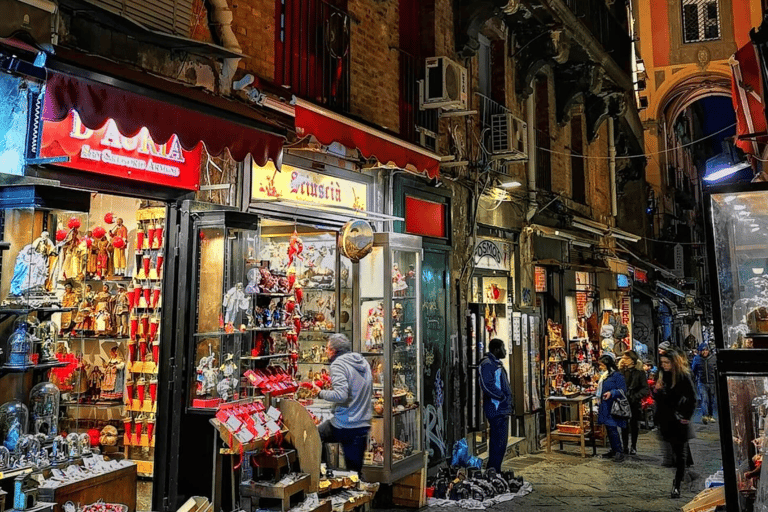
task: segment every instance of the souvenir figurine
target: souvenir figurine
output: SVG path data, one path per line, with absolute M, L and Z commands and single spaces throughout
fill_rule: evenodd
M 97 248 L 96 274 L 93 278 L 99 280 L 107 279 L 109 271 L 110 259 L 109 248 L 110 250 L 110 242 L 106 236 L 106 231 L 101 227 L 99 226 L 93 229 L 94 244 Z
M 98 365 L 94 365 L 87 377 L 88 390 L 87 393 L 88 397 L 97 400 L 100 396 L 101 392 L 101 388 L 102 382 L 104 378 L 104 374 L 101 369 Z
M 414 340 L 414 335 L 413 330 L 411 326 L 407 326 L 404 331 L 404 339 L 407 345 L 412 345 Z
M 288 268 L 293 264 L 294 259 L 304 261 L 304 257 L 302 256 L 303 248 L 303 243 L 295 228 L 293 235 L 291 235 L 288 248 Z
M 127 262 L 126 258 L 128 235 L 128 229 L 123 223 L 123 218 L 116 218 L 116 225 L 109 230 L 110 242 L 113 248 L 113 258 L 114 276 L 125 276 L 126 272 Z
M 242 283 L 238 283 L 228 290 L 224 296 L 222 306 L 224 309 L 224 320 L 226 332 L 234 332 L 234 324 L 239 318 L 239 312 L 249 310 L 250 299 L 246 296 Z
M 215 388 L 216 384 L 215 356 L 212 352 L 211 346 L 209 344 L 209 355 L 201 358 L 197 366 L 196 372 L 197 370 L 196 394 L 198 396 L 210 396 Z
M 401 340 L 401 336 L 400 323 L 395 323 L 395 324 L 392 329 L 392 342 L 400 342 Z
M 15 330 L 8 339 L 9 352 L 6 361 L 6 366 L 14 368 L 26 369 L 34 364 L 31 359 L 31 355 L 34 341 L 29 332 L 29 324 L 25 321 L 18 322 Z
M 118 283 L 117 288 L 117 294 L 114 301 L 114 318 L 115 322 L 114 329 L 116 337 L 127 337 L 129 334 L 129 324 L 130 302 L 125 284 L 121 283 Z
M 122 400 L 123 392 L 123 388 L 125 381 L 125 362 L 122 356 L 119 352 L 117 346 L 113 346 L 110 350 L 110 359 L 104 366 L 104 374 L 101 386 L 101 399 L 106 400 Z
M 40 324 L 37 329 L 37 336 L 40 340 L 41 347 L 40 356 L 40 362 L 43 363 L 56 361 L 55 353 L 56 349 L 56 342 L 59 329 L 57 325 L 52 321 L 45 321 Z
M 44 231 L 30 244 L 24 246 L 17 256 L 11 281 L 11 295 L 19 296 L 34 290 L 46 292 L 46 284 L 50 275 L 49 258 L 57 253 L 57 249 L 51 240 L 48 232 Z
M 408 288 L 408 284 L 406 283 L 405 276 L 400 272 L 399 267 L 397 263 L 393 264 L 392 277 L 392 288 L 394 296 L 404 296 Z
M 65 311 L 62 312 L 60 317 L 61 327 L 60 334 L 63 335 L 68 334 L 71 329 L 73 322 L 73 316 L 72 311 L 67 309 L 73 309 L 77 306 L 78 300 L 77 294 L 75 293 L 71 283 L 66 283 L 64 287 L 64 293 L 60 302 L 62 307 Z
M 95 297 L 94 329 L 97 336 L 101 336 L 110 335 L 113 331 L 113 323 L 112 312 L 114 308 L 114 297 L 112 296 L 109 283 L 103 283 L 102 289 Z
M 246 275 L 248 280 L 248 284 L 245 289 L 245 293 L 250 294 L 256 294 L 260 292 L 259 284 L 261 276 L 259 269 L 254 267 L 249 270 Z
M 237 366 L 234 362 L 234 357 L 231 353 L 227 354 L 225 363 L 220 368 L 220 373 L 222 377 L 216 387 L 217 393 L 222 400 L 226 402 L 233 398 L 237 390 L 238 378 L 236 377 L 238 370 Z
M 90 284 L 86 284 L 83 296 L 78 306 L 78 310 L 74 320 L 75 324 L 74 330 L 81 334 L 94 331 L 94 326 L 93 313 L 94 297 L 95 297 Z

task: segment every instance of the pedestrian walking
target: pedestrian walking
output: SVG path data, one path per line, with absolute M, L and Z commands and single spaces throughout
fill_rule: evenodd
M 637 442 L 639 431 L 639 421 L 643 414 L 642 409 L 642 400 L 650 394 L 650 390 L 642 362 L 639 358 L 638 354 L 633 350 L 627 350 L 622 356 L 618 363 L 618 367 L 621 372 L 626 384 L 627 390 L 627 396 L 630 406 L 632 415 L 628 422 L 627 428 L 622 428 L 622 440 L 625 451 L 630 455 L 636 455 Z
M 662 440 L 669 444 L 676 470 L 671 494 L 672 498 L 680 498 L 680 486 L 684 478 L 688 452 L 688 441 L 695 436 L 690 421 L 696 407 L 696 397 L 690 371 L 685 361 L 685 357 L 676 350 L 670 350 L 660 357 L 661 370 L 657 381 L 654 387 L 654 392 L 657 405 L 656 418 Z
M 483 408 L 490 427 L 487 467 L 496 469 L 497 473 L 501 473 L 501 465 L 507 448 L 509 427 L 509 417 L 514 413 L 514 407 L 511 390 L 507 373 L 501 361 L 506 357 L 505 343 L 500 339 L 494 338 L 489 343 L 489 349 L 480 363 L 478 368 L 480 385 L 483 391 Z
M 620 392 L 626 395 L 627 389 L 624 379 L 616 364 L 614 355 L 606 351 L 599 359 L 599 368 L 602 373 L 598 385 L 598 396 L 600 400 L 598 410 L 598 424 L 605 426 L 611 447 L 610 451 L 605 454 L 603 458 L 612 458 L 616 462 L 623 462 L 625 457 L 618 428 L 627 428 L 627 420 L 615 417 L 611 413 L 612 404 L 620 396 Z
M 351 351 L 351 343 L 344 334 L 337 333 L 329 336 L 326 347 L 330 368 L 332 390 L 321 390 L 317 385 L 313 385 L 313 395 L 333 403 L 333 418 L 319 425 L 318 430 L 323 443 L 341 443 L 343 448 L 346 468 L 359 473 L 362 469 L 364 454 L 367 446 L 372 414 L 372 374 L 369 363 L 361 354 Z
M 716 357 L 711 352 L 707 343 L 704 342 L 698 345 L 698 353 L 694 358 L 691 368 L 698 393 L 702 414 L 702 423 L 715 422 L 714 418 L 716 401 Z

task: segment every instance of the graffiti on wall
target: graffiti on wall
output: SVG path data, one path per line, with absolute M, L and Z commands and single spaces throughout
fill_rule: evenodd
M 443 393 L 443 383 L 440 370 L 438 368 L 434 383 L 434 404 L 428 404 L 425 409 L 425 418 L 427 438 L 427 446 L 430 459 L 434 459 L 441 460 L 447 457 L 447 453 L 444 418 L 443 413 L 444 394 Z

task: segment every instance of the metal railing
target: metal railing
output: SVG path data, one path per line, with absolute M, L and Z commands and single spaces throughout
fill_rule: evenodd
M 350 19 L 347 12 L 334 6 L 323 0 L 282 0 L 280 7 L 279 41 L 277 45 L 275 82 L 290 89 L 293 94 L 333 110 L 341 112 L 348 112 L 350 107 Z

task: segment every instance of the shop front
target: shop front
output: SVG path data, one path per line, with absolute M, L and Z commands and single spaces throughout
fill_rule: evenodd
M 768 220 L 765 204 L 768 190 L 764 182 L 712 188 L 705 193 L 704 200 L 707 216 L 707 237 L 713 295 L 712 300 L 717 363 L 718 410 L 725 485 L 726 506 L 729 511 L 760 510 L 766 506 L 768 478 L 763 477 L 761 464 L 766 434 L 765 429 L 768 398 L 768 326 L 766 322 L 766 279 L 764 271 L 768 255 L 764 238 Z
M 42 94 L 30 97 L 25 177 L 5 181 L 0 191 L 5 264 L 0 274 L 1 316 L 6 342 L 0 374 L 1 404 L 5 411 L 29 411 L 29 423 L 19 415 L 5 415 L 0 437 L 13 454 L 10 462 L 18 474 L 38 472 L 51 480 L 39 498 L 57 503 L 67 497 L 88 504 L 113 495 L 132 510 L 139 506 L 163 511 L 174 461 L 169 455 L 170 440 L 180 435 L 172 421 L 177 410 L 171 394 L 178 369 L 174 353 L 183 340 L 175 336 L 175 312 L 186 300 L 178 294 L 179 283 L 187 277 L 178 273 L 178 204 L 199 190 L 201 160 L 207 151 L 216 155 L 228 147 L 233 156 L 243 158 L 250 153 L 263 162 L 280 159 L 283 138 L 277 133 L 251 127 L 244 116 L 234 123 L 231 112 L 220 112 L 191 100 L 129 84 L 122 79 L 51 61 Z M 97 460 L 86 457 L 97 450 L 110 460 L 90 470 L 95 476 L 76 484 L 80 494 L 71 495 L 73 484 L 66 477 L 42 468 L 84 464 Z M 231 133 L 244 133 L 248 141 L 239 145 L 226 142 Z M 142 481 L 137 497 L 137 475 Z

